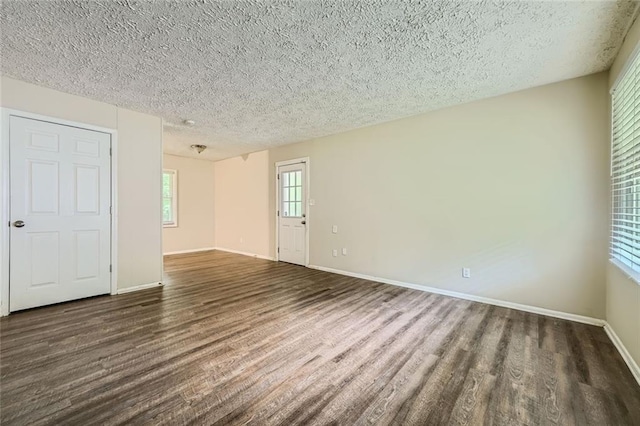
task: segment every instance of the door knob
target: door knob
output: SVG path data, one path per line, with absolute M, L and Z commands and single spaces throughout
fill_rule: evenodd
M 24 221 L 20 220 L 13 222 L 13 225 L 18 228 L 24 227 L 25 225 Z
M 302 222 L 301 220 L 301 224 L 305 225 L 306 223 L 307 222 L 303 220 Z

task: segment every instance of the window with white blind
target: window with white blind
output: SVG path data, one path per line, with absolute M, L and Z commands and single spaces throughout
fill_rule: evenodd
M 623 264 L 631 270 L 640 274 L 640 55 L 636 55 L 631 61 L 612 92 L 612 154 L 611 158 L 612 194 L 612 222 L 610 252 L 611 258 Z

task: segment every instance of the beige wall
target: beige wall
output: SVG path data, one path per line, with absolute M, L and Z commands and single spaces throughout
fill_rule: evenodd
M 310 218 L 311 264 L 588 316 L 605 318 L 605 274 L 607 254 L 608 168 L 607 72 L 432 112 L 414 117 L 271 150 L 269 163 L 308 155 L 311 159 L 311 197 L 315 199 Z M 269 167 L 270 200 L 274 200 L 274 171 Z M 331 250 L 347 247 L 349 256 L 332 257 Z M 472 279 L 461 279 L 462 267 L 471 267 Z M 339 234 L 330 233 L 333 224 L 338 225 Z M 272 201 L 269 223 L 274 221 Z M 272 225 L 269 238 L 275 238 Z
M 630 278 L 614 265 L 610 265 L 608 269 L 606 292 L 607 305 L 606 318 L 608 322 L 619 337 L 635 361 L 640 365 L 640 285 Z M 623 67 L 640 41 L 640 19 L 636 19 L 627 36 L 618 56 L 611 69 L 609 82 L 612 86 Z
M 606 319 L 627 349 L 630 354 L 636 362 L 640 365 L 640 285 L 636 282 L 628 277 L 622 270 L 613 264 L 610 264 L 608 270 L 606 293 L 607 306 L 606 313 Z
M 162 281 L 161 221 L 162 122 L 160 118 L 124 109 L 115 106 L 37 86 L 2 76 L 0 90 L 0 106 L 9 108 L 118 130 L 117 169 L 118 187 L 117 211 L 118 215 L 118 253 L 117 268 L 119 289 Z
M 162 120 L 158 117 L 118 108 L 117 128 L 118 132 L 118 163 L 117 167 L 118 183 L 117 219 L 118 223 L 118 289 L 162 281 L 162 202 L 161 198 L 162 162 Z
M 262 256 L 270 256 L 269 225 L 269 196 L 270 192 L 268 187 L 269 159 L 267 150 L 221 161 L 215 163 L 215 176 L 214 180 L 215 192 L 215 231 L 216 247 Z
M 165 154 L 163 168 L 177 170 L 178 195 L 178 227 L 163 228 L 163 252 L 167 253 L 211 248 L 215 246 L 214 233 L 214 162 L 189 158 Z

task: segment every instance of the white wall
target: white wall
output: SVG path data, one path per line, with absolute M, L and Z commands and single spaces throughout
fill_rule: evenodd
M 165 154 L 163 168 L 177 170 L 178 223 L 178 227 L 168 227 L 163 229 L 163 252 L 168 253 L 213 248 L 215 244 L 214 233 L 214 162 Z
M 162 281 L 161 177 L 162 163 L 162 122 L 161 118 L 128 110 L 96 101 L 37 86 L 2 76 L 0 90 L 0 105 L 4 107 L 118 130 L 117 172 L 118 188 L 117 208 L 118 212 L 118 250 L 117 269 L 119 289 Z
M 608 269 L 606 292 L 607 307 L 606 312 L 606 319 L 621 340 L 636 363 L 640 365 L 640 285 L 630 278 L 614 265 L 610 265 Z M 636 19 L 635 23 L 631 28 L 619 53 L 611 69 L 609 81 L 611 87 L 618 77 L 623 67 L 640 42 L 640 19 Z
M 267 150 L 221 161 L 215 163 L 215 176 L 214 180 L 215 190 L 215 231 L 216 247 L 226 249 L 263 256 L 270 256 L 269 193 L 268 182 L 269 156 Z

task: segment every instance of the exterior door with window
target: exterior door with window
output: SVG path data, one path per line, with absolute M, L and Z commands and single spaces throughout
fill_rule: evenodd
M 111 226 L 110 207 L 111 178 L 110 173 L 110 152 L 111 138 L 109 134 L 42 121 L 12 116 L 9 124 L 10 138 L 10 216 L 11 220 L 10 243 L 9 309 L 13 311 L 98 295 L 110 293 Z
M 297 163 L 278 167 L 279 204 L 278 209 L 278 245 L 278 260 L 286 262 L 306 266 L 306 240 L 307 236 L 306 229 L 306 199 L 307 195 L 306 163 Z

